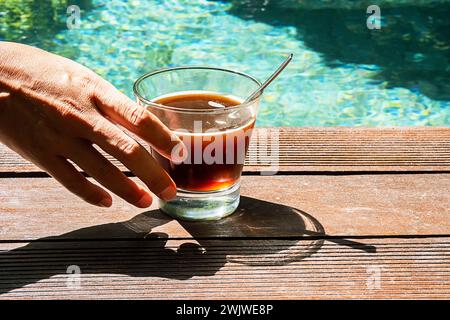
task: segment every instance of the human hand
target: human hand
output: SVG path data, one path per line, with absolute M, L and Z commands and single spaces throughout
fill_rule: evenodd
M 89 69 L 73 61 L 30 46 L 14 43 L 0 42 L 0 141 L 47 172 L 69 190 L 91 204 L 107 207 L 111 206 L 112 199 L 109 193 L 99 186 L 86 179 L 68 160 L 72 161 L 106 188 L 137 207 L 148 207 L 152 201 L 150 193 L 144 188 L 127 177 L 93 147 L 94 144 L 117 159 L 133 172 L 155 194 L 166 201 L 172 198 L 176 195 L 176 186 L 170 177 L 157 163 L 144 147 L 129 136 L 115 124 L 121 125 L 149 143 L 160 153 L 169 158 L 174 147 L 180 148 L 181 141 L 152 114 L 115 89 L 112 85 Z

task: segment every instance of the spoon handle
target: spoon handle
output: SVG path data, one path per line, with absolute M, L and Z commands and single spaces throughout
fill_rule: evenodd
M 293 58 L 293 54 L 291 52 L 288 57 L 286 59 L 275 71 L 262 85 L 245 100 L 244 103 L 248 102 L 254 99 L 257 95 L 261 94 L 264 89 L 281 73 L 290 62 Z

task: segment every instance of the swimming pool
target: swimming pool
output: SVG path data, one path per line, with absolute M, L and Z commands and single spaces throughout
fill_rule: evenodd
M 79 28 L 68 29 L 66 25 L 68 1 L 60 0 L 23 1 L 5 0 L 0 3 L 0 39 L 28 43 L 73 59 L 93 69 L 132 98 L 132 82 L 141 74 L 161 67 L 185 65 L 208 65 L 241 70 L 262 80 L 292 51 L 296 55 L 290 66 L 264 94 L 257 126 L 327 126 L 356 125 L 375 126 L 450 125 L 450 1 L 381 1 L 381 29 L 369 30 L 366 25 L 367 13 L 362 1 L 320 1 L 284 0 L 280 1 L 258 0 L 247 1 L 135 0 L 95 0 L 69 1 L 82 8 Z

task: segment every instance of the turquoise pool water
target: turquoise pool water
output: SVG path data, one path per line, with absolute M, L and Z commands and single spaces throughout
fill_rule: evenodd
M 6 1 L 0 5 L 0 39 L 29 43 L 73 59 L 93 69 L 132 98 L 132 82 L 141 74 L 161 67 L 185 65 L 210 65 L 244 71 L 262 80 L 282 61 L 287 53 L 293 52 L 295 57 L 290 66 L 264 94 L 258 121 L 259 126 L 308 126 L 363 125 L 373 126 L 450 125 L 450 1 L 385 1 L 381 6 L 381 30 L 369 30 L 366 25 L 366 8 L 357 1 L 336 1 L 334 6 L 328 1 L 285 0 L 281 1 L 256 0 L 252 1 L 130 0 L 95 0 L 73 1 L 82 8 L 79 29 L 68 29 L 65 24 L 67 3 L 63 1 Z M 26 13 L 14 13 L 9 5 L 18 6 Z

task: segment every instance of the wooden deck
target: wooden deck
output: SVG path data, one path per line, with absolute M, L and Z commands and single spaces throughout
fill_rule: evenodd
M 135 208 L 115 197 L 113 208 L 101 209 L 81 202 L 36 167 L 0 145 L 0 299 L 49 299 L 72 298 L 214 299 L 393 298 L 450 298 L 450 128 L 260 128 L 254 137 L 243 178 L 241 204 L 236 214 L 218 222 L 178 222 L 160 213 L 155 206 L 145 211 Z M 81 272 L 79 279 L 69 272 L 78 266 Z

